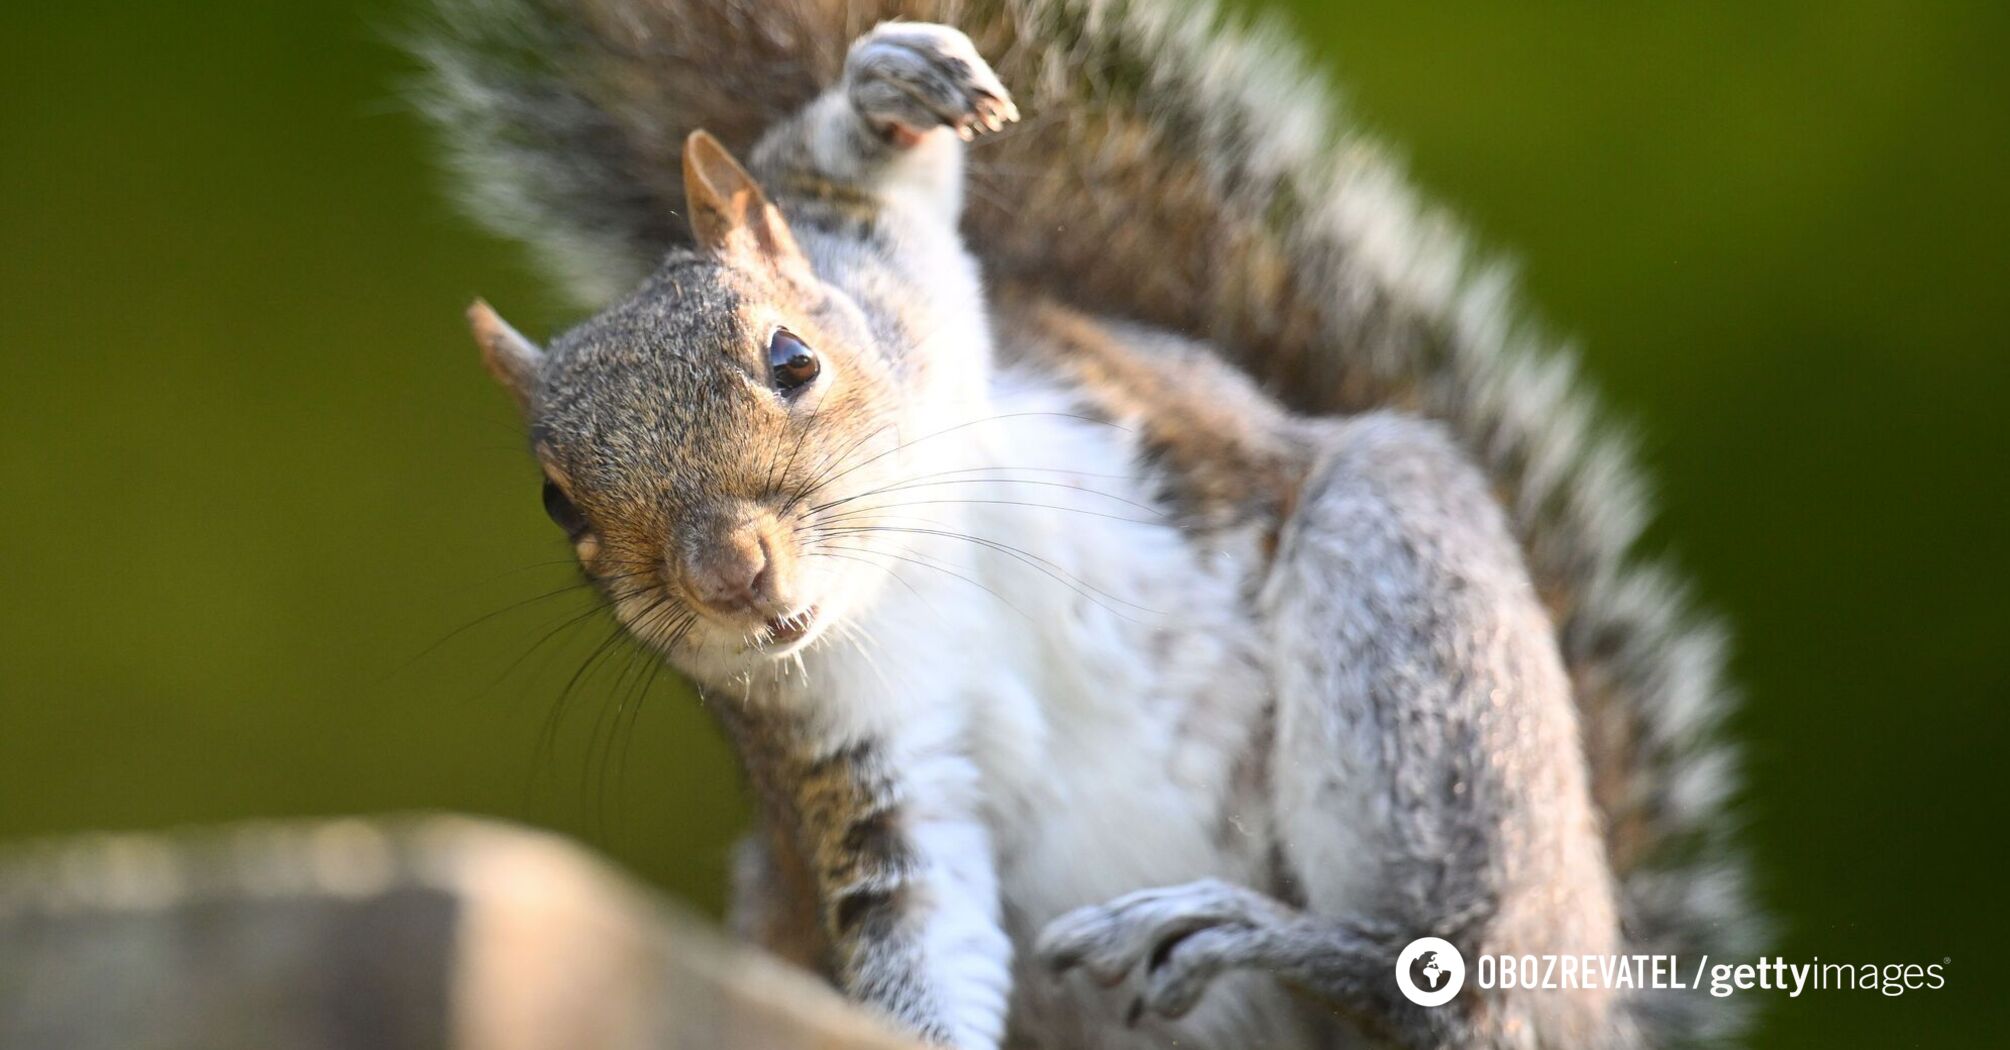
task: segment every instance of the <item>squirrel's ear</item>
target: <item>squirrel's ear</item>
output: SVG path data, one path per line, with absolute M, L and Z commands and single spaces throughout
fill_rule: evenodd
M 497 382 L 510 392 L 521 408 L 527 408 L 544 355 L 540 349 L 501 318 L 485 301 L 478 299 L 468 308 L 467 315 L 474 337 L 480 348 L 485 368 Z
M 799 256 L 799 249 L 781 214 L 767 198 L 755 181 L 713 136 L 700 129 L 688 135 L 683 154 L 683 170 L 689 219 L 695 244 L 703 250 L 720 253 L 751 249 L 772 260 Z

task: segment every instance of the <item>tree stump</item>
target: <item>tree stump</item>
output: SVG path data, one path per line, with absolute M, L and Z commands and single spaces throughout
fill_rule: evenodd
M 790 1050 L 914 1050 L 810 976 L 722 937 L 701 920 L 654 897 L 587 853 L 552 835 L 471 819 L 445 817 L 249 825 L 181 834 L 90 835 L 0 849 L 0 1050 Z

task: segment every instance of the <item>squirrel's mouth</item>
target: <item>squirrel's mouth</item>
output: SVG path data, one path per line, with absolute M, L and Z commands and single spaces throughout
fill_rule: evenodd
M 803 641 L 809 634 L 816 621 L 817 611 L 816 606 L 809 606 L 796 612 L 766 620 L 758 644 L 764 650 L 772 654 L 780 655 Z

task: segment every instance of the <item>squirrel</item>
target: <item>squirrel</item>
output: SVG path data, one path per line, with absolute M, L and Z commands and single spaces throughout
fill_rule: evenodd
M 1721 629 L 1695 612 L 1671 573 L 1631 552 L 1646 513 L 1635 467 L 1566 359 L 1514 311 L 1509 288 L 1328 103 L 1329 90 L 1283 33 L 1172 1 L 439 0 L 417 48 L 430 77 L 425 96 L 476 219 L 530 245 L 589 318 L 540 347 L 479 300 L 469 313 L 485 366 L 523 409 L 548 511 L 627 629 L 691 680 L 739 753 L 760 825 L 736 853 L 731 925 L 926 1042 L 957 1047 L 1665 1046 L 1734 1039 L 1747 1021 L 1731 1002 L 1673 990 L 1536 991 L 1477 987 L 1434 1009 L 1400 995 L 1393 967 L 1414 938 L 1444 937 L 1465 955 L 1749 955 L 1766 934 L 1728 816 L 1736 758 L 1718 726 L 1729 704 Z

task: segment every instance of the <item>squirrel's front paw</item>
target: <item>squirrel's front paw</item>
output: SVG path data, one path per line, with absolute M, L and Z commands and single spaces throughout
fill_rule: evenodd
M 853 106 L 873 129 L 898 144 L 911 145 L 936 127 L 948 127 L 966 141 L 985 131 L 996 131 L 1019 118 L 1018 110 L 994 72 L 962 32 L 947 26 L 926 23 L 886 22 L 854 42 L 848 54 L 845 73 L 846 92 Z

